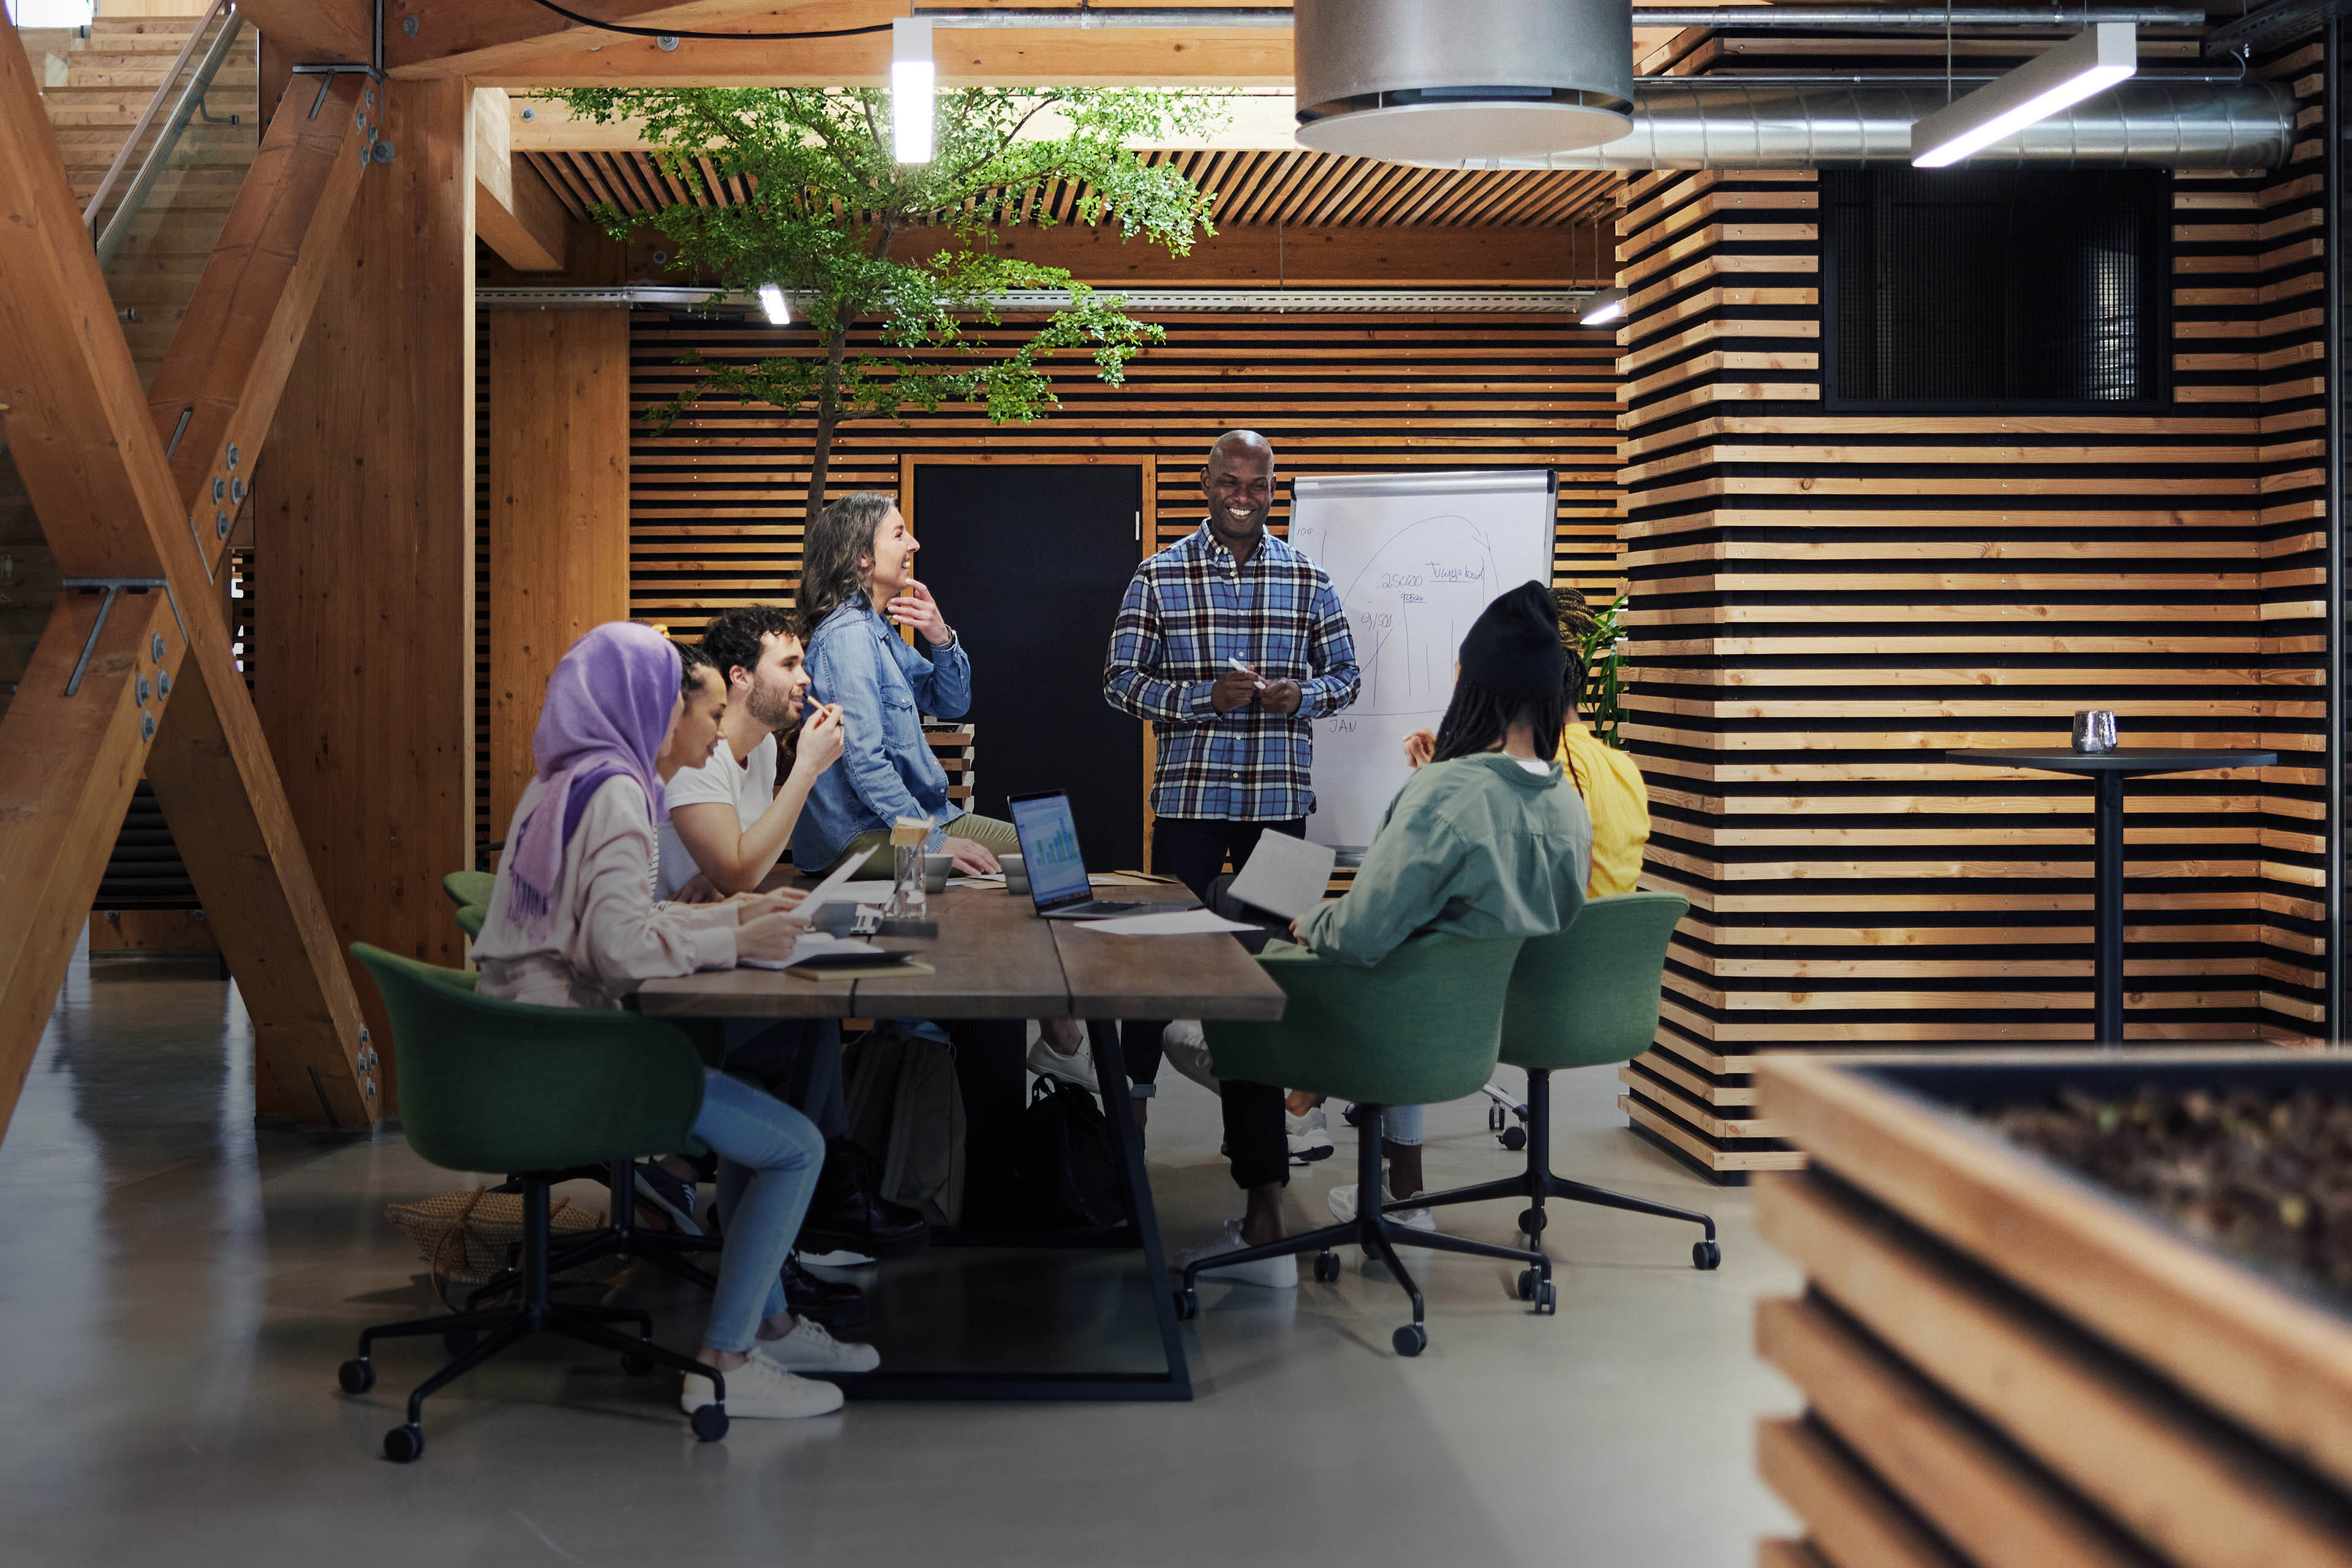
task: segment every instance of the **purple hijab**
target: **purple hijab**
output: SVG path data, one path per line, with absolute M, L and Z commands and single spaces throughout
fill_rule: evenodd
M 646 792 L 652 822 L 662 820 L 665 790 L 655 765 L 679 690 L 681 658 L 667 638 L 645 626 L 616 622 L 595 626 L 567 651 L 548 682 L 545 702 L 532 740 L 537 778 L 547 785 L 530 814 L 516 827 L 509 852 L 509 916 L 533 941 L 546 936 L 563 870 L 565 852 L 596 789 L 614 776 L 633 777 Z

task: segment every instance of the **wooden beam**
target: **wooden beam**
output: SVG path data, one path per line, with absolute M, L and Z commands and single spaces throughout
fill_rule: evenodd
M 602 122 L 574 115 L 561 100 L 516 97 L 508 98 L 509 146 L 516 153 L 651 151 L 643 138 L 645 120 L 634 117 Z M 1297 149 L 1293 98 L 1286 92 L 1234 93 L 1212 94 L 1221 104 L 1225 117 L 1220 128 L 1196 136 L 1162 136 L 1131 141 L 1126 144 L 1136 150 L 1289 151 Z M 1024 130 L 1023 140 L 1067 134 L 1067 122 L 1043 112 Z
M 366 61 L 371 58 L 373 24 L 372 0 L 241 0 L 238 9 L 263 37 L 289 50 L 295 59 L 306 61 Z M 388 32 L 397 28 L 388 21 Z
M 394 161 L 372 169 L 360 192 L 287 385 L 249 506 L 266 573 L 256 647 L 256 703 L 340 943 L 361 939 L 442 966 L 463 966 L 464 941 L 438 886 L 444 874 L 473 864 L 474 534 L 473 192 L 469 89 L 461 82 L 392 82 L 378 88 Z M 389 1041 L 380 998 L 366 982 L 358 992 L 376 1040 Z M 396 1106 L 394 1055 L 383 1051 L 384 1099 Z
M 243 687 L 198 552 L 184 544 L 186 510 L 152 418 L 15 28 L 0 18 L 0 230 L 11 237 L 0 249 L 0 427 L 65 576 L 134 580 L 150 585 L 132 591 L 69 592 L 58 604 L 0 729 L 0 1125 L 12 1109 L 138 776 L 163 750 L 151 747 L 175 687 L 188 706 Z M 363 1084 L 355 1030 L 340 1043 L 336 1076 L 315 1082 L 321 1117 L 363 1126 L 381 1114 Z
M 344 1082 L 362 1023 L 359 1002 L 245 682 L 232 668 L 226 681 L 192 667 L 180 700 L 165 718 L 146 771 L 256 1026 L 257 1106 L 313 1124 L 347 1125 L 383 1114 L 363 1093 L 356 1106 L 320 1087 Z M 226 553 L 244 485 L 249 483 L 362 180 L 375 124 L 362 81 L 342 78 L 321 103 L 314 91 L 272 121 L 148 396 L 156 429 L 167 438 L 180 431 L 172 470 L 194 544 L 209 574 Z
M 510 148 L 509 100 L 502 89 L 477 89 L 473 97 L 477 233 L 503 260 L 520 272 L 561 271 L 564 265 L 568 217 L 558 199 L 533 168 L 518 164 Z
M 630 36 L 578 24 L 529 0 L 386 0 L 386 64 L 395 76 L 475 77 L 555 52 L 593 48 L 630 39 Z M 892 7 L 883 0 L 855 0 L 846 7 L 835 0 L 596 0 L 590 5 L 568 7 L 625 26 L 721 32 L 782 32 L 887 22 Z M 856 11 L 856 20 L 802 19 L 810 11 L 832 13 L 846 8 Z M 788 50 L 799 46 L 786 41 L 767 46 Z M 413 37 L 406 30 L 411 16 L 417 26 Z M 651 47 L 653 38 L 634 39 Z
M 1323 227 L 1237 226 L 1198 239 L 1187 258 L 1175 258 L 1144 240 L 1123 241 L 1116 230 L 1071 224 L 1047 228 L 1017 226 L 995 231 L 996 247 L 1003 255 L 1070 270 L 1079 280 L 1108 288 L 1167 286 L 1427 287 L 1605 285 L 1597 226 L 1527 228 Z M 691 282 L 657 266 L 652 254 L 668 244 L 649 226 L 625 245 L 605 240 L 601 232 L 580 234 L 562 277 L 486 267 L 480 281 L 487 287 L 567 285 L 604 288 L 628 282 Z M 895 239 L 891 254 L 905 258 L 963 247 L 950 230 L 909 230 Z
M 549 674 L 569 645 L 595 625 L 629 616 L 629 312 L 609 309 L 575 311 L 502 311 L 488 313 L 490 427 L 488 515 L 489 639 L 488 780 L 491 830 L 502 833 L 534 771 L 530 746 Z
M 1290 88 L 1293 77 L 1293 42 L 1288 30 L 1267 28 L 1073 28 L 943 29 L 933 36 L 939 83 L 943 87 L 1149 86 L 1198 88 L 1222 91 Z M 882 34 L 781 42 L 687 39 L 666 50 L 653 38 L 613 34 L 593 46 L 568 40 L 552 51 L 464 68 L 477 84 L 534 89 L 583 86 L 886 86 L 891 38 Z M 857 4 L 809 10 L 810 26 L 849 19 L 885 22 L 903 11 L 892 4 Z M 446 75 L 457 68 L 431 62 L 395 70 L 396 75 Z

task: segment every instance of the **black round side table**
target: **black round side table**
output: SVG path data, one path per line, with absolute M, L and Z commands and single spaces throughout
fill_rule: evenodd
M 2095 1041 L 2111 1049 L 2124 1044 L 2125 784 L 2134 776 L 2276 764 L 2277 753 L 2267 751 L 2124 748 L 2087 754 L 2064 746 L 2048 749 L 1965 749 L 1946 752 L 1946 760 L 1966 765 L 2025 768 L 2089 775 L 2095 780 Z

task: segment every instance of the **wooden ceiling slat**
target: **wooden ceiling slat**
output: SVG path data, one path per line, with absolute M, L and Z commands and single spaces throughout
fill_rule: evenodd
M 1229 188 L 1221 194 L 1216 216 L 1221 224 L 1242 223 L 1255 192 L 1282 158 L 1283 154 L 1271 151 L 1255 151 L 1244 154 L 1239 174 Z
M 1328 221 L 1335 226 L 1360 226 L 1368 223 L 1385 203 L 1389 195 L 1408 180 L 1416 171 L 1407 166 L 1391 164 L 1381 166 L 1373 178 L 1364 182 L 1358 191 L 1335 208 Z
M 1263 195 L 1252 221 L 1261 225 L 1283 219 L 1293 193 L 1317 166 L 1317 155 L 1301 153 L 1291 154 L 1279 176 Z
M 1318 193 L 1313 203 L 1306 206 L 1301 217 L 1303 226 L 1323 226 L 1335 221 L 1332 216 L 1337 206 L 1373 177 L 1385 165 L 1369 159 L 1350 159 L 1345 166 L 1336 172 L 1338 177 L 1328 181 L 1326 188 Z
M 573 218 L 585 221 L 590 200 L 570 169 L 568 158 L 559 155 L 531 153 L 526 155 L 555 192 Z
M 1417 193 L 1415 198 L 1392 216 L 1391 221 L 1399 225 L 1408 226 L 1421 223 L 1425 216 L 1446 197 L 1462 176 L 1457 171 L 1431 171 L 1435 177 Z

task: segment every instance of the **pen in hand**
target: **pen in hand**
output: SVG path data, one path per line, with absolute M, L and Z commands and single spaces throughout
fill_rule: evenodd
M 1255 669 L 1236 658 L 1229 658 L 1227 663 L 1233 669 L 1251 677 L 1257 690 L 1262 691 L 1266 689 L 1266 683 Z

